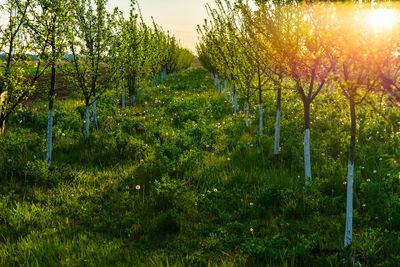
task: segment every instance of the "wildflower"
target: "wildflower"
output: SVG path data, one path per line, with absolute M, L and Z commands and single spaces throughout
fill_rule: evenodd
M 376 173 L 378 171 L 374 170 L 373 169 L 373 173 Z
M 362 204 L 362 207 L 366 207 L 366 204 Z
M 140 188 L 140 185 L 136 185 L 136 190 L 140 190 L 141 186 Z
M 230 161 L 231 160 L 228 156 L 227 160 Z
M 62 133 L 62 136 L 65 137 L 67 135 L 64 133 Z
M 369 178 L 365 181 L 370 182 L 370 179 Z
M 254 232 L 254 229 L 252 228 L 250 228 L 250 232 Z
M 345 181 L 344 180 L 343 185 L 346 185 L 348 183 Z
M 129 186 L 126 186 L 126 189 L 129 190 L 130 189 Z
M 218 191 L 215 187 L 213 190 L 214 192 L 218 192 Z
M 194 206 L 197 206 L 197 202 L 193 203 L 196 205 Z
M 325 153 L 321 153 L 322 156 L 325 156 Z
M 250 206 L 254 206 L 253 205 L 252 201 L 250 204 L 249 202 Z
M 382 158 L 379 158 L 380 161 L 382 161 Z
M 8 162 L 12 162 L 12 159 L 8 159 Z

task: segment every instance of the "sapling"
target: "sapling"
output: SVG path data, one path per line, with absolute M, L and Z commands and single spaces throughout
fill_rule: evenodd
M 75 73 L 73 81 L 75 82 L 82 92 L 85 100 L 86 110 L 86 137 L 89 138 L 89 130 L 90 122 L 89 107 L 93 104 L 93 113 L 94 129 L 98 129 L 96 99 L 98 93 L 103 93 L 105 87 L 99 84 L 100 68 L 100 62 L 105 55 L 107 50 L 108 36 L 106 25 L 106 8 L 107 0 L 95 0 L 93 5 L 91 0 L 80 0 L 74 15 L 76 22 L 73 26 L 69 39 L 70 47 L 73 55 L 72 62 L 74 67 Z M 103 75 L 108 74 L 103 71 Z
M 55 85 L 56 77 L 56 66 L 63 56 L 66 49 L 67 41 L 67 33 L 74 21 L 73 15 L 73 11 L 76 6 L 77 1 L 73 0 L 54 0 L 50 1 L 46 0 L 37 0 L 36 4 L 30 6 L 30 13 L 32 18 L 27 25 L 34 36 L 33 38 L 37 43 L 32 45 L 38 47 L 42 47 L 44 43 L 47 50 L 48 61 L 51 67 L 51 75 L 50 88 L 48 92 L 48 99 L 49 103 L 48 112 L 47 134 L 46 149 L 46 161 L 49 167 L 51 166 L 53 117 L 54 115 L 54 102 L 56 91 Z

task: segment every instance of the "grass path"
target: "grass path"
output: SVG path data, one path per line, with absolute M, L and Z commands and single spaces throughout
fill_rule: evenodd
M 314 105 L 312 129 L 314 140 L 312 144 L 314 183 L 313 188 L 305 188 L 302 176 L 302 108 L 293 92 L 284 92 L 281 157 L 277 160 L 273 156 L 273 138 L 275 117 L 273 92 L 265 92 L 265 135 L 258 138 L 257 117 L 251 114 L 250 127 L 246 129 L 243 111 L 236 118 L 232 116 L 232 106 L 213 89 L 213 83 L 204 69 L 194 68 L 181 73 L 155 88 L 148 88 L 135 107 L 129 107 L 114 116 L 115 92 L 107 92 L 98 104 L 100 130 L 94 133 L 88 141 L 84 137 L 84 108 L 76 98 L 56 103 L 53 169 L 48 170 L 42 158 L 46 123 L 45 103 L 38 103 L 33 109 L 18 111 L 9 123 L 8 137 L 0 141 L 0 171 L 4 176 L 0 183 L 0 265 L 59 266 L 268 266 L 334 266 L 342 264 L 341 250 L 343 241 L 345 208 L 345 187 L 347 123 L 345 109 L 326 110 L 326 102 L 335 100 L 336 106 L 345 105 L 340 96 L 326 96 Z M 361 148 L 358 155 L 359 169 L 356 176 L 356 202 L 353 256 L 365 265 L 378 263 L 389 264 L 396 262 L 400 245 L 395 215 L 400 213 L 400 203 L 393 195 L 400 190 L 398 183 L 393 183 L 397 174 L 386 160 L 378 161 L 382 154 L 391 152 L 397 137 L 378 118 L 365 118 L 360 138 Z M 383 208 L 390 204 L 393 210 L 388 211 Z M 374 143 L 367 139 L 374 133 Z M 387 222 L 387 215 L 394 218 L 391 222 Z M 389 182 L 381 182 L 381 176 Z

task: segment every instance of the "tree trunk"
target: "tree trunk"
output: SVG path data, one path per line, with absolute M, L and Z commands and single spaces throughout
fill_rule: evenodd
M 348 168 L 347 183 L 347 190 L 346 223 L 344 245 L 345 249 L 349 249 L 351 247 L 352 237 L 352 232 L 353 210 L 353 194 L 354 172 L 355 153 L 356 141 L 356 113 L 354 100 L 350 98 L 351 122 L 351 136 L 349 154 Z
M 95 93 L 94 91 L 93 100 L 93 118 L 94 128 L 97 132 L 98 128 L 97 112 L 96 100 L 97 102 Z
M 52 146 L 52 137 L 53 119 L 54 113 L 53 108 L 54 104 L 55 88 L 56 70 L 56 66 L 54 61 L 52 64 L 51 83 L 51 85 L 49 93 L 49 104 L 48 123 L 47 132 L 46 153 L 46 161 L 49 167 L 51 166 Z
M 304 138 L 304 156 L 305 176 L 305 184 L 307 185 L 311 185 L 312 183 L 311 167 L 310 148 L 310 104 L 307 99 L 303 101 L 304 109 L 304 121 L 305 125 Z
M 230 98 L 229 102 L 232 103 L 232 82 L 230 85 Z
M 6 112 L 6 107 L 7 103 L 6 99 L 7 95 L 7 90 L 0 95 L 0 103 L 4 104 L 3 105 L 0 109 L 0 136 L 3 136 L 5 133 L 5 128 L 6 118 L 5 120 Z
M 234 116 L 238 115 L 237 114 L 238 108 L 237 97 L 237 93 L 235 89 L 234 91 Z
M 130 106 L 134 106 L 134 98 L 136 89 L 136 85 L 135 83 L 136 77 L 132 78 L 131 77 L 128 81 L 129 95 L 129 102 Z
M 135 95 L 131 94 L 129 99 L 130 101 L 130 106 L 134 106 L 134 96 Z
M 275 156 L 279 155 L 280 136 L 280 130 L 281 112 L 281 85 L 279 85 L 277 94 L 276 119 L 275 137 L 274 150 L 274 154 Z
M 88 102 L 87 100 L 86 107 L 86 138 L 89 138 L 90 132 L 90 114 Z
M 227 81 L 225 78 L 225 100 L 227 100 Z

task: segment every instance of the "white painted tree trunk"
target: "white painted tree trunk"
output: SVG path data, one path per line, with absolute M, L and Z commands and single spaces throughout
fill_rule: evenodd
M 246 126 L 249 127 L 249 103 L 247 99 L 246 108 Z
M 237 114 L 238 108 L 237 97 L 237 93 L 235 90 L 234 95 L 234 116 L 238 115 Z
M 86 138 L 89 138 L 90 132 L 89 127 L 90 129 L 90 116 L 89 107 L 87 104 L 86 109 Z
M 345 233 L 344 246 L 347 250 L 351 245 L 352 241 L 352 232 L 353 210 L 353 193 L 354 171 L 354 164 L 349 161 L 348 164 L 347 186 L 347 194 L 346 215 L 346 224 Z
M 49 168 L 51 165 L 52 145 L 52 134 L 53 122 L 53 118 L 54 114 L 53 109 L 50 109 L 48 115 L 48 122 L 47 133 L 46 152 L 46 161 Z
M 97 113 L 96 99 L 95 95 L 93 98 L 94 103 L 93 101 L 93 113 L 94 127 L 97 131 L 98 129 Z
M 275 136 L 274 151 L 274 155 L 279 155 L 280 136 L 280 126 L 281 116 L 281 112 L 278 108 L 276 115 L 276 121 Z
M 259 118 L 260 116 L 259 121 L 259 133 L 261 137 L 263 134 L 263 109 L 262 104 L 259 104 Z
M 1 113 L 0 116 L 5 116 L 7 103 L 7 99 L 6 99 L 8 91 L 4 91 L 0 96 L 0 103 L 4 105 L 3 106 L 0 110 Z M 0 136 L 4 135 L 5 133 L 5 131 L 6 121 L 4 120 L 2 125 L 0 125 Z
M 231 104 L 232 102 L 232 83 L 230 86 L 230 100 L 229 100 Z
M 124 81 L 122 81 L 122 108 L 125 109 L 125 88 Z
M 227 81 L 225 78 L 225 100 L 227 100 Z
M 304 132 L 304 157 L 305 175 L 305 184 L 307 185 L 311 185 L 312 181 L 311 170 L 310 148 L 310 129 L 306 129 Z

